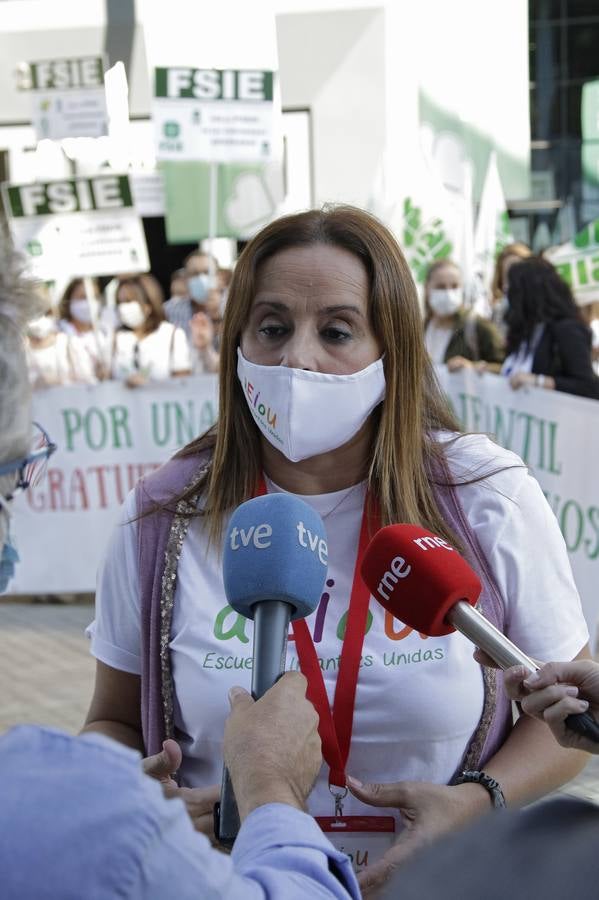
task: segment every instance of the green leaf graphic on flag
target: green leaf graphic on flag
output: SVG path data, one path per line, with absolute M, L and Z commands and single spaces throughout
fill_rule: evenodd
M 424 283 L 429 266 L 436 260 L 449 257 L 453 248 L 441 219 L 435 218 L 422 222 L 422 209 L 415 206 L 410 197 L 404 200 L 403 213 L 402 241 L 408 263 L 417 282 Z

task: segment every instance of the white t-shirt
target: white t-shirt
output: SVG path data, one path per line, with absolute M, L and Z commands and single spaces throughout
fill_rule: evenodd
M 111 348 L 111 339 L 107 333 L 100 327 L 95 331 L 91 329 L 87 331 L 79 332 L 69 320 L 63 319 L 58 322 L 61 331 L 68 335 L 71 341 L 82 349 L 89 358 L 94 372 L 99 363 L 105 365 L 109 364 Z
M 58 385 L 85 384 L 94 384 L 97 380 L 92 360 L 81 344 L 74 338 L 62 332 L 57 332 L 55 341 L 52 345 L 42 348 L 35 348 L 28 344 L 27 349 L 27 359 L 29 371 L 30 383 L 34 388 Z
M 139 373 L 154 381 L 167 379 L 174 373 L 192 370 L 192 365 L 189 345 L 184 331 L 168 322 L 161 322 L 157 329 L 139 340 L 131 330 L 119 329 L 115 334 L 112 366 L 113 378 L 124 379 L 133 374 Z
M 484 695 L 481 670 L 472 658 L 473 646 L 458 633 L 438 638 L 422 638 L 392 618 L 371 598 L 371 624 L 365 638 L 356 701 L 352 740 L 347 772 L 364 782 L 414 780 L 447 783 L 458 766 L 481 715 Z M 506 608 L 507 636 L 535 659 L 572 659 L 589 640 L 564 543 L 555 518 L 538 485 L 514 454 L 493 444 L 483 435 L 470 435 L 447 450 L 452 474 L 457 479 L 480 473 L 481 463 L 490 468 L 518 464 L 484 481 L 458 488 L 460 500 L 495 574 Z M 176 692 L 175 722 L 184 757 L 181 772 L 183 784 L 197 786 L 221 782 L 223 729 L 229 708 L 227 692 L 234 683 L 250 688 L 253 625 L 226 606 L 219 558 L 212 552 L 208 556 L 200 518 L 192 520 L 179 563 L 170 648 Z M 130 496 L 99 573 L 95 621 L 90 628 L 93 654 L 105 664 L 131 673 L 140 674 L 140 606 L 135 523 L 129 524 L 135 508 Z M 341 647 L 338 628 L 349 602 L 364 496 L 364 485 L 331 494 L 301 497 L 322 515 L 328 536 L 329 564 L 326 592 L 318 609 L 307 620 L 322 665 L 328 694 L 332 701 Z M 334 814 L 324 766 L 308 805 L 314 815 Z M 344 806 L 345 814 L 389 814 L 362 804 L 349 795 Z M 288 646 L 287 668 L 298 668 L 293 641 Z
M 426 327 L 425 336 L 425 343 L 427 351 L 433 364 L 443 364 L 445 359 L 445 354 L 450 340 L 455 330 L 455 326 L 440 326 L 431 320 Z

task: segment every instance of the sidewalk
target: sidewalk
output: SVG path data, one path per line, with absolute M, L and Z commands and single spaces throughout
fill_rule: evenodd
M 89 653 L 88 644 L 83 632 L 93 617 L 93 606 L 89 604 L 54 605 L 21 603 L 0 603 L 0 733 L 17 723 L 36 723 L 54 726 L 75 734 L 82 727 L 93 689 L 95 662 Z M 557 793 L 586 798 L 599 805 L 599 755 L 593 758 L 581 774 Z

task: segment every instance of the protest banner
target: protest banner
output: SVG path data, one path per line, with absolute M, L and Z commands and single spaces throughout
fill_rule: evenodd
M 556 517 L 567 547 L 593 644 L 597 637 L 599 618 L 599 476 L 594 460 L 599 459 L 599 402 L 563 393 L 532 388 L 512 390 L 504 378 L 486 373 L 482 377 L 469 369 L 449 374 L 445 366 L 437 368 L 441 382 L 464 429 L 494 435 L 499 443 L 520 456 L 538 481 Z M 542 535 L 539 535 L 539 556 L 543 553 Z
M 27 63 L 19 68 L 20 87 L 31 92 L 31 121 L 38 140 L 46 139 L 55 140 L 83 137 L 95 138 L 108 135 L 108 127 L 104 80 L 104 60 L 102 56 L 54 59 Z
M 3 203 L 16 249 L 24 254 L 29 263 L 32 275 L 46 281 L 51 281 L 67 272 L 72 276 L 94 276 L 128 272 L 143 272 L 150 269 L 143 226 L 134 206 L 128 176 L 112 174 L 87 178 L 15 185 L 4 183 L 2 187 Z
M 97 567 L 119 515 L 119 508 L 139 477 L 159 466 L 182 446 L 207 429 L 216 419 L 218 392 L 216 376 L 197 376 L 152 384 L 134 391 L 112 381 L 91 387 L 54 388 L 34 393 L 33 417 L 42 423 L 59 449 L 51 459 L 46 479 L 16 500 L 14 529 L 18 550 L 28 565 L 18 566 L 10 591 L 19 594 L 93 591 Z M 482 378 L 469 370 L 449 374 L 444 366 L 437 369 L 441 382 L 465 430 L 493 434 L 500 444 L 520 455 L 539 482 L 564 537 L 593 643 L 599 622 L 599 474 L 585 461 L 599 458 L 599 403 L 582 398 L 533 388 L 513 391 L 501 377 L 486 373 Z M 539 534 L 539 556 L 545 551 Z
M 116 382 L 107 382 L 91 387 L 86 386 L 58 387 L 36 392 L 33 399 L 33 419 L 41 423 L 59 448 L 50 460 L 45 479 L 15 500 L 14 527 L 15 542 L 26 565 L 18 566 L 9 591 L 16 594 L 39 594 L 94 591 L 97 568 L 119 516 L 119 510 L 127 495 L 140 477 L 158 467 L 178 449 L 203 432 L 216 420 L 217 398 L 217 376 L 198 376 L 151 384 L 133 391 Z
M 556 268 L 561 276 L 571 287 L 579 304 L 583 305 L 599 300 L 599 218 L 585 226 L 571 241 L 546 251 L 544 255 Z

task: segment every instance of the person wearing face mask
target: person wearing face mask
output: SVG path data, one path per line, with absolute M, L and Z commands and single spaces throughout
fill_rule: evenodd
M 347 857 L 332 846 L 302 807 L 321 763 L 316 711 L 305 697 L 306 681 L 299 673 L 288 673 L 256 703 L 242 687 L 232 689 L 224 750 L 236 793 L 242 822 L 237 846 L 231 856 L 222 856 L 192 827 L 182 802 L 165 799 L 159 782 L 146 776 L 138 754 L 97 734 L 75 737 L 57 729 L 32 725 L 16 725 L 0 735 L 0 766 L 4 775 L 0 813 L 0 864 L 2 900 L 106 898 L 125 897 L 152 900 L 175 897 L 181 900 L 210 896 L 214 900 L 260 900 L 269 895 L 289 899 L 358 900 L 359 892 Z M 32 445 L 31 398 L 22 336 L 27 322 L 39 315 L 40 299 L 32 285 L 21 277 L 18 261 L 0 241 L 0 594 L 6 591 L 17 564 L 22 565 L 9 533 L 15 495 L 36 481 L 40 470 L 56 448 L 39 425 Z M 166 742 L 154 764 L 163 767 L 165 784 L 179 750 L 174 742 Z
M 416 848 L 493 808 L 483 777 L 462 783 L 462 770 L 482 771 L 499 784 L 506 803 L 516 805 L 573 777 L 584 764 L 584 755 L 563 752 L 540 722 L 525 719 L 512 726 L 511 707 L 494 672 L 480 668 L 467 641 L 458 634 L 428 640 L 395 620 L 369 596 L 358 569 L 368 540 L 380 526 L 400 522 L 418 523 L 461 549 L 483 580 L 482 610 L 531 657 L 568 659 L 588 655 L 588 635 L 559 527 L 539 487 L 519 458 L 480 434 L 463 434 L 448 409 L 425 346 L 416 288 L 396 239 L 379 220 L 353 207 L 333 206 L 280 218 L 262 229 L 244 248 L 233 274 L 222 327 L 219 421 L 142 482 L 128 498 L 98 574 L 95 621 L 88 630 L 97 664 L 96 685 L 84 730 L 110 735 L 152 758 L 166 738 L 176 738 L 182 752 L 174 793 L 184 799 L 196 828 L 213 835 L 212 806 L 219 796 L 222 767 L 221 747 L 229 686 L 251 667 L 252 624 L 229 608 L 223 584 L 222 535 L 231 512 L 242 502 L 262 493 L 292 492 L 314 507 L 327 528 L 328 580 L 318 608 L 305 622 L 293 624 L 286 668 L 303 668 L 319 715 L 324 764 L 307 807 L 357 864 L 368 846 L 368 867 L 380 882 Z M 397 810 L 377 810 L 371 796 L 359 796 L 349 775 L 363 782 L 402 782 Z M 359 816 L 363 834 L 349 834 L 350 816 Z M 347 834 L 329 824 L 340 815 Z
M 514 264 L 532 256 L 532 251 L 525 243 L 515 242 L 504 247 L 497 257 L 494 272 L 491 288 L 491 320 L 496 326 L 504 341 L 507 335 L 507 324 L 505 318 L 509 305 L 507 296 L 509 268 Z
M 219 359 L 216 347 L 216 327 L 212 319 L 213 298 L 216 290 L 212 285 L 213 279 L 210 273 L 211 266 L 216 272 L 216 261 L 207 254 L 197 249 L 185 259 L 185 268 L 181 271 L 185 274 L 187 289 L 185 295 L 173 295 L 164 305 L 164 312 L 167 320 L 183 330 L 188 338 L 191 351 L 191 362 L 193 374 L 213 373 L 218 371 Z
M 27 358 L 32 388 L 38 389 L 62 385 L 85 384 L 96 384 L 97 377 L 93 361 L 83 345 L 73 336 L 58 330 L 58 323 L 51 310 L 47 309 L 43 315 L 29 322 L 26 329 L 27 345 Z
M 498 371 L 504 355 L 500 336 L 493 324 L 480 317 L 468 314 L 464 306 L 463 284 L 460 269 L 455 263 L 445 259 L 437 261 L 431 265 L 427 273 L 424 292 L 425 310 L 425 343 L 433 364 L 445 363 L 450 371 L 476 366 L 480 370 Z
M 120 325 L 114 336 L 112 356 L 112 377 L 123 380 L 130 387 L 139 387 L 150 381 L 158 381 L 191 373 L 191 356 L 187 339 L 183 330 L 164 320 L 161 289 L 156 279 L 150 275 L 128 276 L 119 282 L 116 293 L 116 310 Z
M 93 292 L 91 300 L 87 296 L 83 279 L 77 278 L 70 281 L 63 293 L 58 306 L 58 329 L 72 337 L 75 344 L 79 344 L 89 357 L 94 371 L 100 381 L 109 375 L 107 365 L 110 349 L 109 340 L 102 323 L 102 315 L 103 311 L 99 286 L 96 279 L 90 279 Z

